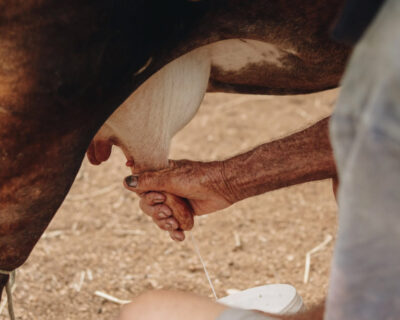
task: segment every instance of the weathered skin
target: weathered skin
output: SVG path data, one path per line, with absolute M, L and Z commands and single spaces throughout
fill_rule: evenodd
M 0 4 L 0 269 L 12 270 L 23 264 L 65 197 L 78 170 L 85 152 L 93 136 L 111 113 L 137 88 L 156 71 L 172 60 L 193 49 L 217 41 L 232 38 L 242 38 L 266 41 L 294 51 L 296 55 L 286 58 L 293 67 L 282 71 L 266 66 L 262 77 L 256 76 L 261 70 L 249 67 L 239 73 L 225 73 L 215 68 L 211 70 L 210 91 L 287 94 L 313 92 L 337 86 L 349 50 L 329 40 L 329 29 L 340 8 L 342 0 L 307 1 L 230 1 L 226 0 L 193 2 L 150 0 L 133 1 L 86 0 L 72 1 L 28 0 L 19 2 L 3 0 Z M 144 72 L 134 75 L 152 57 L 151 64 Z M 8 277 L 0 275 L 0 290 Z
M 249 151 L 221 161 L 205 162 L 198 162 L 186 160 L 170 161 L 167 167 L 158 171 L 149 171 L 129 177 L 125 180 L 125 187 L 141 196 L 140 205 L 143 212 L 149 215 L 160 228 L 168 231 L 174 240 L 182 241 L 185 237 L 183 230 L 189 230 L 180 222 L 188 220 L 191 215 L 204 215 L 224 209 L 241 200 L 284 187 L 305 182 L 333 178 L 335 189 L 336 173 L 336 168 L 328 133 L 328 117 L 305 129 L 287 137 L 263 144 Z M 164 202 L 165 194 L 173 194 L 183 198 L 188 206 L 187 211 L 171 206 L 167 198 Z
M 162 314 L 164 319 L 169 320 L 186 319 L 190 318 L 194 320 L 215 319 L 220 319 L 220 315 L 227 307 L 208 298 L 185 292 L 162 290 L 152 290 L 144 293 L 135 298 L 133 302 L 122 307 L 118 320 L 130 320 L 159 319 Z M 320 305 L 303 312 L 292 315 L 283 315 L 269 314 L 258 311 L 261 315 L 266 316 L 263 320 L 319 320 L 323 320 L 324 310 L 324 306 Z M 255 317 L 249 318 L 255 320 Z M 235 318 L 239 319 L 236 314 Z M 157 308 L 153 307 L 157 304 Z M 195 314 L 192 310 L 196 310 Z M 244 317 L 239 318 L 244 320 Z M 226 316 L 224 319 L 228 319 Z

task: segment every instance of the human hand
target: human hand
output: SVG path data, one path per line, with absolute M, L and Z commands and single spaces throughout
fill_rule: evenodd
M 187 214 L 200 215 L 211 213 L 225 208 L 236 202 L 224 177 L 222 162 L 197 162 L 185 160 L 178 161 L 170 161 L 167 168 L 157 171 L 151 171 L 132 176 L 127 177 L 124 184 L 126 188 L 137 193 L 141 197 L 140 204 L 141 209 L 148 215 L 153 218 L 154 221 L 161 229 L 169 231 L 172 239 L 179 241 L 184 240 L 184 229 L 179 222 L 183 219 L 189 219 Z M 172 195 L 179 196 L 174 199 Z

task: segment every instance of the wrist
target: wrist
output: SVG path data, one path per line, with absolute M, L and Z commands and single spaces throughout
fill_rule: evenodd
M 212 188 L 213 192 L 217 194 L 221 197 L 225 199 L 230 205 L 242 199 L 239 196 L 235 186 L 234 179 L 235 175 L 232 171 L 233 168 L 227 166 L 228 160 L 224 160 L 222 161 L 216 161 L 205 163 L 206 167 L 204 171 L 205 176 L 207 176 L 207 181 L 204 181 L 204 183 Z
M 240 164 L 240 160 L 237 156 L 223 161 L 220 161 L 221 179 L 224 187 L 226 191 L 227 197 L 231 203 L 235 203 L 244 199 L 248 197 L 246 194 L 244 189 L 240 187 L 242 183 L 243 176 L 242 175 L 243 171 Z

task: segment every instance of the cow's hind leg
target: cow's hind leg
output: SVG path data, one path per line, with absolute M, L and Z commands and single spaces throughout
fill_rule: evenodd
M 71 185 L 78 170 L 87 145 L 90 138 L 90 133 L 74 129 L 69 130 L 65 127 L 65 132 L 54 131 L 51 127 L 44 124 L 41 128 L 28 121 L 19 123 L 8 116 L 6 126 L 2 121 L 0 141 L 2 155 L 1 159 L 0 190 L 0 270 L 13 270 L 20 266 L 26 259 L 65 197 Z M 15 131 L 25 132 L 28 141 L 24 141 Z M 1 275 L 0 285 L 4 286 L 7 276 Z
M 0 120 L 0 270 L 13 270 L 20 266 L 26 259 L 65 197 L 74 179 L 88 145 L 97 130 L 116 107 L 125 99 L 132 89 L 131 84 L 136 62 L 141 61 L 138 55 L 146 53 L 123 41 L 126 37 L 124 25 L 117 25 L 124 17 L 122 12 L 117 22 L 111 19 L 109 1 L 85 2 L 70 2 L 28 1 L 17 4 L 10 3 L 0 6 Z M 8 276 L 0 275 L 0 293 Z

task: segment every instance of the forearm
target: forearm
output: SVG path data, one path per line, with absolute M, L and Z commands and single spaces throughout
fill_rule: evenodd
M 329 137 L 328 122 L 330 118 L 325 118 L 307 129 L 278 140 L 264 144 L 250 151 L 227 160 L 223 162 L 223 169 L 224 179 L 228 188 L 233 194 L 237 201 L 269 191 L 288 186 L 315 180 L 319 180 L 336 177 L 336 169 Z

